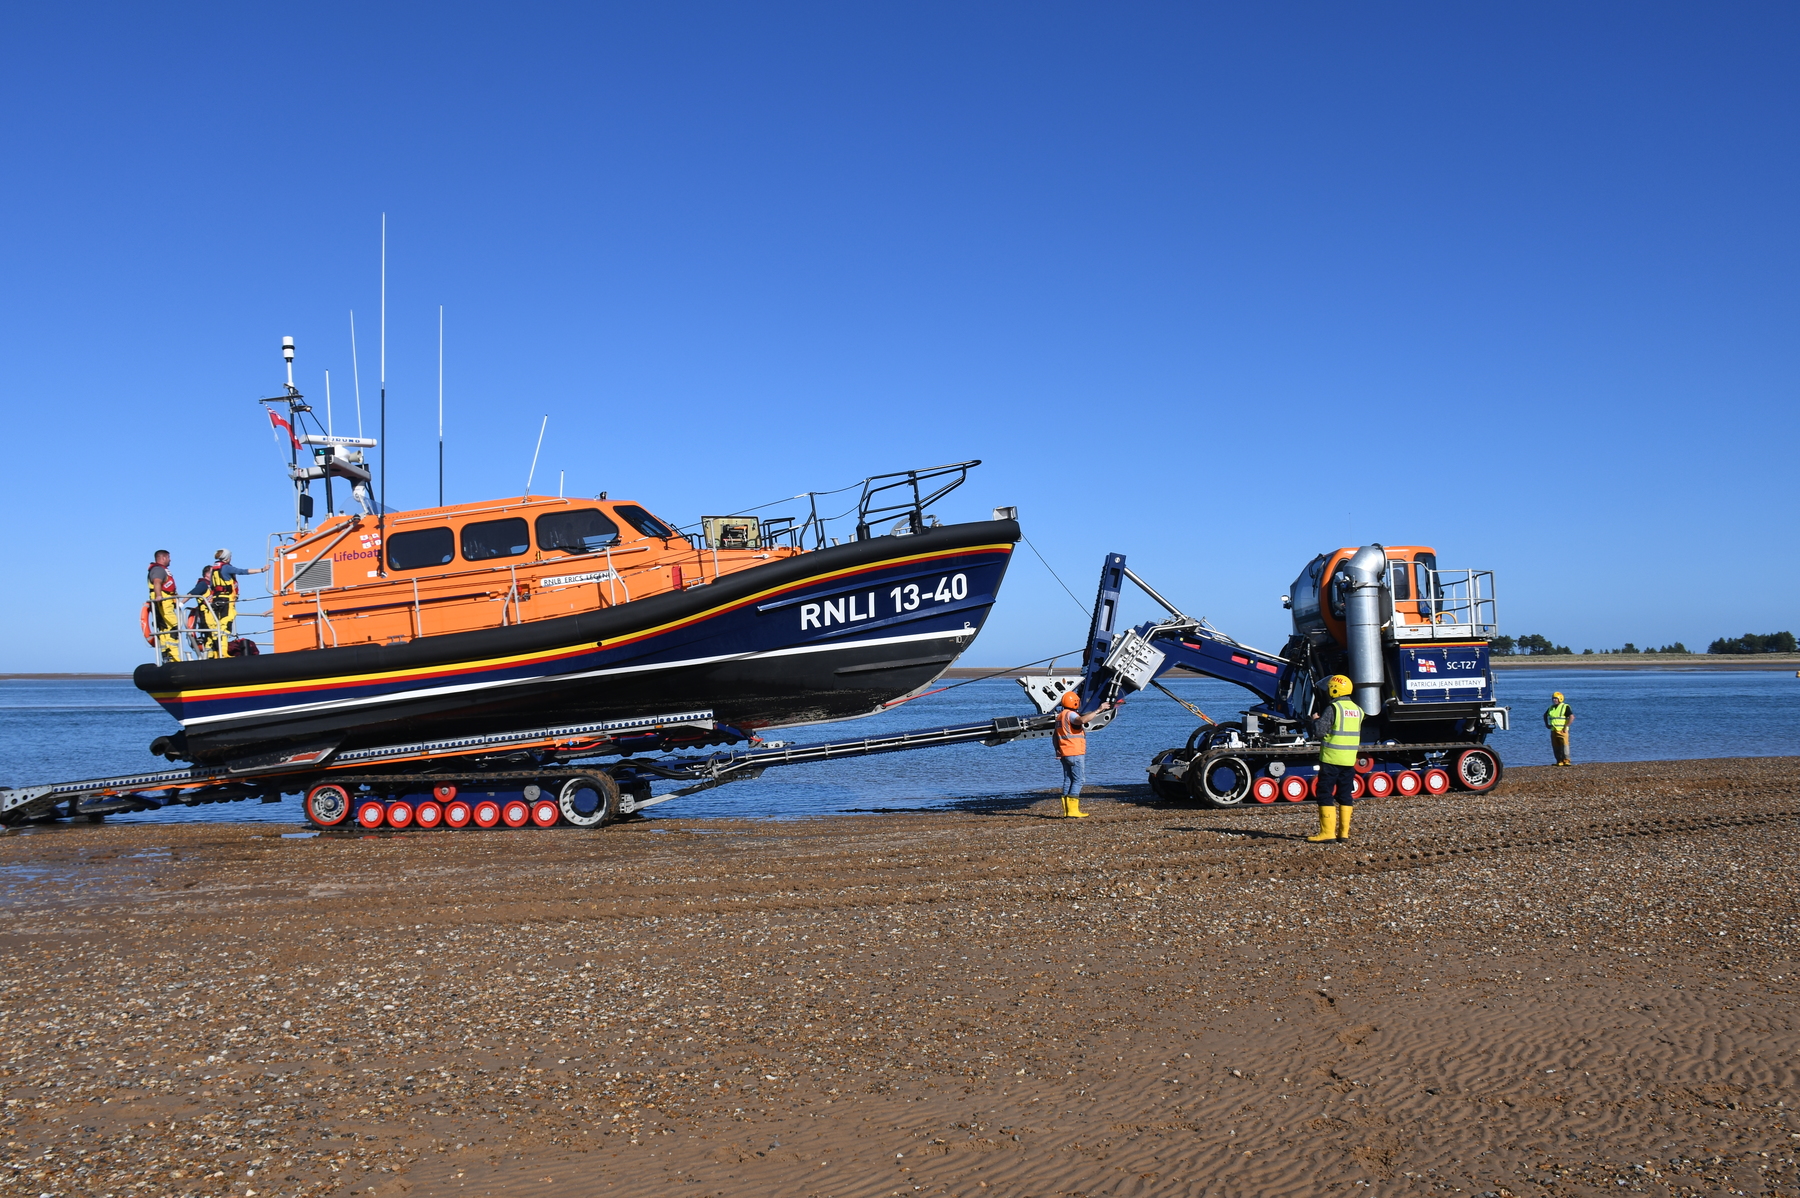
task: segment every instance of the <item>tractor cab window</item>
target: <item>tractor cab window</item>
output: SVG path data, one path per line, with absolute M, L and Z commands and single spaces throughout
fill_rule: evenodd
M 561 550 L 577 554 L 597 551 L 618 542 L 618 525 L 596 509 L 576 509 L 539 516 L 535 522 L 537 543 L 540 551 Z
M 1346 619 L 1346 605 L 1348 589 L 1347 578 L 1343 567 L 1349 558 L 1345 558 L 1332 562 L 1330 569 L 1330 578 L 1326 589 L 1329 603 L 1329 609 L 1332 617 L 1340 621 Z
M 1437 561 L 1434 553 L 1420 552 L 1415 556 L 1416 590 L 1419 600 L 1419 613 L 1428 619 L 1434 614 L 1430 600 L 1441 598 L 1441 589 L 1436 582 L 1435 575 Z
M 1320 587 L 1321 575 L 1325 559 L 1318 556 L 1309 564 L 1301 576 L 1297 578 L 1291 588 L 1290 605 L 1296 629 L 1318 617 L 1320 605 Z
M 1389 585 L 1392 599 L 1396 601 L 1407 601 L 1412 598 L 1411 577 L 1410 579 L 1411 564 L 1405 559 L 1396 558 L 1389 560 Z
M 530 542 L 527 522 L 523 517 L 472 523 L 464 526 L 461 537 L 462 554 L 465 560 L 478 561 L 523 555 L 530 550 Z
M 676 533 L 640 506 L 632 504 L 619 504 L 614 507 L 614 512 L 644 537 L 667 539 L 675 537 Z
M 389 570 L 405 570 L 449 564 L 453 559 L 455 547 L 454 537 L 450 527 L 438 527 L 393 534 L 387 538 L 386 551 Z

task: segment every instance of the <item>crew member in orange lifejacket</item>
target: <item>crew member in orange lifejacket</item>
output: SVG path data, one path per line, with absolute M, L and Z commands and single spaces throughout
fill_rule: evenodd
M 215 552 L 215 560 L 203 570 L 199 580 L 189 594 L 201 598 L 196 608 L 201 624 L 209 630 L 201 638 L 202 649 L 208 656 L 222 658 L 229 655 L 236 614 L 236 604 L 239 592 L 237 577 L 265 572 L 268 567 L 245 569 L 232 565 L 230 549 L 220 549 Z
M 177 588 L 169 569 L 171 556 L 168 550 L 157 550 L 147 572 L 149 625 L 162 662 L 168 663 L 179 660 L 179 614 Z
M 1062 767 L 1064 778 L 1062 798 L 1064 818 L 1085 818 L 1088 813 L 1080 811 L 1079 798 L 1085 775 L 1086 721 L 1078 712 L 1079 699 L 1074 691 L 1063 692 L 1057 713 L 1053 743 L 1055 753 Z

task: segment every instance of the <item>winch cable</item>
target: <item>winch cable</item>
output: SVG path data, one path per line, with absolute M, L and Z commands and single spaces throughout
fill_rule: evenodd
M 1070 656 L 1080 650 L 1063 652 L 1022 665 L 1004 668 L 905 698 L 892 701 L 883 705 L 885 709 L 931 695 L 940 694 L 974 682 L 1015 675 L 1026 669 L 1052 662 L 1063 656 Z
M 1078 609 L 1086 613 L 1088 610 L 1067 586 L 1041 553 L 1021 530 L 1021 538 L 1032 550 L 1053 577 L 1076 605 Z
M 1197 707 L 1183 699 L 1161 683 L 1153 680 L 1150 684 L 1173 700 L 1208 725 L 1216 726 L 1217 722 L 1207 715 Z

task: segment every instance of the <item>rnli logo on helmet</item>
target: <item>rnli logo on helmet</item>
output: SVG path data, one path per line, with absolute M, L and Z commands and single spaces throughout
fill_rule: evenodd
M 1418 670 L 1422 673 L 1437 673 L 1437 665 L 1435 661 L 1422 658 L 1417 661 Z

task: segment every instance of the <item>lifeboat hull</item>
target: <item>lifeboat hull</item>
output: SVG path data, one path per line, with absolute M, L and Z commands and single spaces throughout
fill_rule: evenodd
M 701 586 L 587 613 L 387 644 L 138 667 L 133 680 L 183 726 L 187 757 L 207 763 L 340 735 L 344 749 L 640 716 L 669 711 L 711 709 L 721 723 L 742 731 L 865 716 L 932 683 L 968 647 L 990 612 L 1019 533 L 1016 521 L 1004 520 L 945 526 L 912 536 L 879 537 L 773 561 Z

